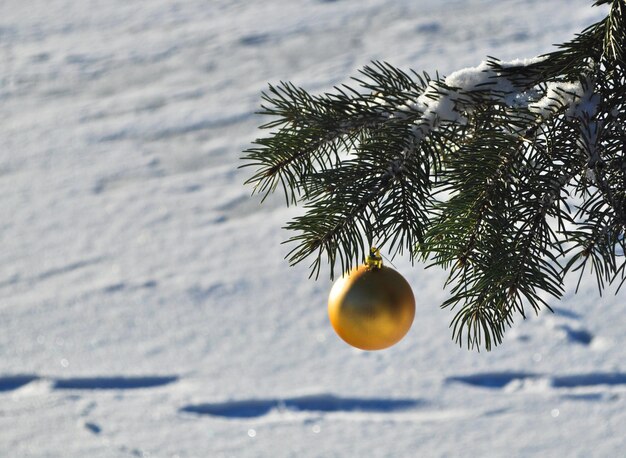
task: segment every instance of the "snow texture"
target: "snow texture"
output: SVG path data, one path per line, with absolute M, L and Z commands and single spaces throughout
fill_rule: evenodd
M 0 4 L 0 169 L 2 260 L 0 269 L 0 457 L 287 457 L 622 456 L 626 429 L 626 357 L 624 293 L 598 298 L 592 278 L 586 277 L 578 295 L 569 294 L 549 312 L 515 323 L 502 346 L 487 354 L 458 349 L 450 340 L 450 311 L 442 311 L 444 274 L 398 258 L 393 261 L 413 287 L 418 303 L 414 326 L 403 342 L 384 352 L 363 352 L 347 347 L 333 332 L 325 313 L 330 280 L 309 280 L 307 266 L 287 267 L 283 224 L 302 210 L 285 207 L 280 195 L 261 204 L 243 184 L 250 171 L 237 169 L 241 152 L 258 135 L 260 94 L 268 82 L 290 80 L 312 91 L 329 91 L 372 60 L 443 74 L 462 86 L 475 85 L 474 73 L 454 73 L 457 69 L 475 66 L 489 54 L 507 60 L 539 55 L 604 16 L 605 10 L 591 7 L 589 0 L 321 0 L 244 2 L 240 0 L 124 1 L 3 0 Z
M 537 102 L 530 105 L 529 110 L 542 118 L 546 118 L 551 114 L 564 107 L 567 107 L 566 116 L 573 117 L 576 111 L 576 104 L 583 97 L 585 90 L 580 82 L 548 82 L 544 97 Z
M 464 114 L 472 111 L 472 101 L 467 95 L 473 92 L 484 92 L 484 96 L 488 97 L 493 100 L 503 100 L 510 106 L 519 105 L 528 106 L 529 94 L 524 92 L 498 71 L 493 68 L 489 61 L 482 61 L 478 66 L 465 68 L 456 71 L 443 79 L 443 85 L 439 81 L 433 80 L 422 94 L 415 101 L 411 101 L 399 108 L 399 112 L 392 116 L 400 116 L 408 111 L 417 111 L 422 114 L 413 129 L 414 137 L 419 140 L 442 122 L 467 123 L 467 119 Z M 580 98 L 581 94 L 568 92 L 576 85 L 568 84 L 553 87 L 549 87 L 544 98 L 530 107 L 530 111 L 544 117 L 553 112 L 551 108 L 563 106 L 571 106 L 568 112 L 574 110 L 573 106 Z M 525 66 L 545 60 L 545 56 L 538 56 L 533 58 L 523 59 L 515 59 L 511 61 L 498 63 L 504 68 L 515 66 Z M 555 99 L 554 93 L 559 94 L 560 99 Z

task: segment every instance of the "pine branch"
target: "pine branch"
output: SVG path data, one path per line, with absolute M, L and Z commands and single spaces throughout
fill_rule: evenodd
M 492 57 L 475 68 L 461 70 L 445 77 L 403 71 L 385 63 L 376 62 L 362 70 L 355 89 L 345 85 L 323 95 L 312 95 L 288 82 L 268 88 L 261 113 L 272 118 L 263 127 L 273 131 L 245 153 L 246 164 L 257 171 L 248 181 L 265 196 L 282 186 L 288 203 L 302 203 L 306 211 L 286 226 L 297 233 L 286 242 L 295 245 L 288 257 L 292 265 L 312 256 L 311 275 L 318 275 L 325 258 L 332 278 L 337 263 L 343 273 L 362 260 L 372 245 L 384 247 L 393 255 L 407 251 L 412 260 L 418 258 L 447 269 L 450 298 L 441 305 L 457 312 L 451 323 L 454 339 L 471 347 L 489 349 L 500 343 L 518 313 L 524 319 L 528 307 L 535 312 L 549 305 L 545 296 L 562 297 L 564 276 L 571 271 L 583 271 L 590 265 L 601 293 L 605 286 L 619 280 L 619 289 L 626 279 L 625 241 L 626 219 L 626 67 L 624 57 L 626 38 L 626 4 L 619 0 L 596 0 L 595 5 L 609 4 L 609 15 L 549 54 L 525 61 L 502 62 Z

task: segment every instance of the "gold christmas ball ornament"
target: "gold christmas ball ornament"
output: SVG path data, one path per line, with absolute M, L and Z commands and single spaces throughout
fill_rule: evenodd
M 379 350 L 387 348 L 400 341 L 410 329 L 415 315 L 415 299 L 410 286 L 403 276 L 393 269 L 382 265 L 382 259 L 377 248 L 372 248 L 370 255 L 364 264 L 345 274 L 334 283 L 329 296 L 328 311 L 330 321 L 336 333 L 347 343 L 357 348 L 365 350 Z

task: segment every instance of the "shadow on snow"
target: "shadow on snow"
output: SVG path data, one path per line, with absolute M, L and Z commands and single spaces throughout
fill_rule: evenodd
M 151 388 L 169 384 L 177 381 L 179 376 L 139 376 L 135 377 L 129 376 L 80 377 L 52 379 L 33 375 L 12 375 L 8 376 L 0 376 L 0 392 L 15 390 L 35 380 L 44 379 L 51 381 L 53 389 L 64 390 L 106 390 Z
M 273 410 L 284 411 L 329 412 L 372 412 L 385 413 L 410 409 L 422 404 L 424 401 L 410 399 L 360 398 L 346 398 L 325 394 L 279 399 L 254 399 L 215 403 L 209 403 L 194 405 L 190 405 L 180 408 L 182 412 L 233 418 L 247 418 L 263 416 Z
M 551 376 L 534 373 L 518 372 L 498 372 L 494 373 L 485 373 L 448 377 L 445 382 L 456 382 L 484 388 L 497 389 L 504 387 L 514 380 L 529 380 L 545 378 L 550 381 L 550 385 L 555 388 L 566 388 L 587 387 L 605 385 L 621 385 L 626 384 L 626 373 L 599 373 L 577 374 L 557 376 Z

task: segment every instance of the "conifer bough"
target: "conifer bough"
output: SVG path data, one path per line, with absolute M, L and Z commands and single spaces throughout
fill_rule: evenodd
M 463 69 L 443 78 L 403 71 L 387 63 L 375 62 L 361 70 L 356 89 L 343 84 L 330 93 L 315 96 L 289 82 L 268 86 L 261 113 L 273 119 L 260 127 L 272 130 L 268 137 L 257 139 L 242 159 L 256 171 L 248 181 L 265 196 L 281 186 L 288 204 L 304 204 L 305 213 L 286 224 L 296 234 L 287 241 L 295 245 L 287 258 L 293 264 L 312 257 L 311 274 L 317 276 L 323 261 L 329 262 L 331 279 L 337 264 L 343 273 L 362 261 L 373 244 L 393 255 L 407 251 L 409 257 L 447 268 L 450 297 L 441 305 L 456 312 L 451 324 L 454 340 L 471 348 L 489 348 L 502 342 L 503 334 L 518 313 L 524 318 L 528 310 L 538 311 L 550 296 L 561 298 L 565 273 L 589 270 L 596 276 L 599 292 L 614 281 L 620 288 L 626 278 L 625 244 L 626 212 L 626 0 L 596 0 L 593 5 L 608 4 L 609 15 L 549 53 L 532 59 L 503 62 L 492 57 L 474 68 Z

